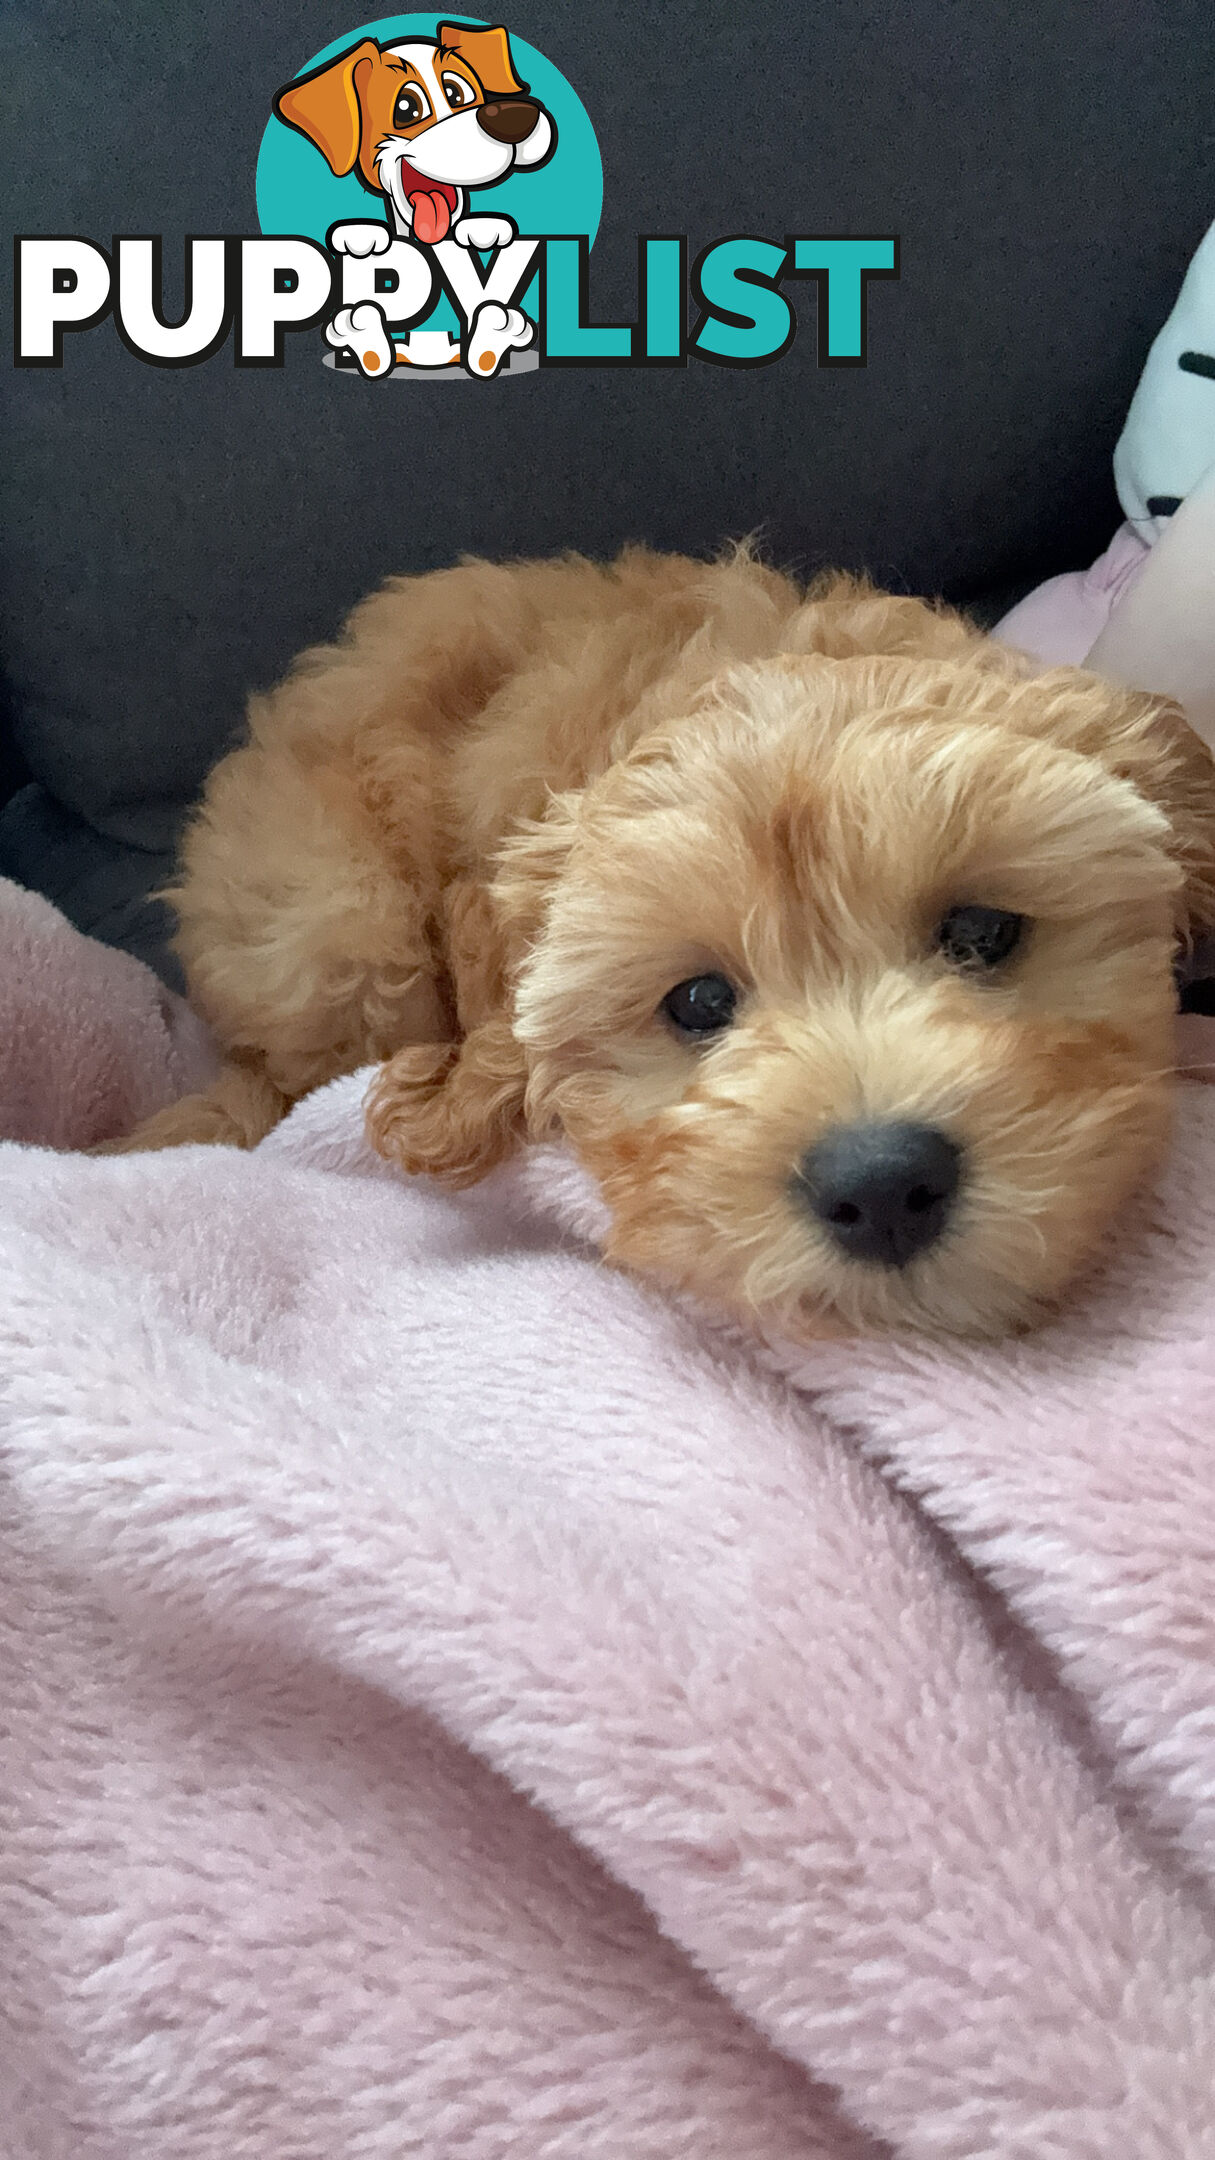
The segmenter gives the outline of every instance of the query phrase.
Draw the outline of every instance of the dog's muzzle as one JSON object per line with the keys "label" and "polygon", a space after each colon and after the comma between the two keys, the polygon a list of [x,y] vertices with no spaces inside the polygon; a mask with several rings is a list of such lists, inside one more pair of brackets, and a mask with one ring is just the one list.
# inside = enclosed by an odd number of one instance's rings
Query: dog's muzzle
{"label": "dog's muzzle", "polygon": [[482,130],[496,142],[513,145],[523,141],[534,131],[539,118],[539,107],[534,101],[521,98],[495,101],[483,105],[477,109],[477,121]]}
{"label": "dog's muzzle", "polygon": [[898,1269],[937,1242],[946,1224],[961,1181],[962,1150],[939,1129],[914,1123],[877,1122],[833,1128],[806,1154],[794,1177],[794,1190],[840,1251],[851,1258]]}

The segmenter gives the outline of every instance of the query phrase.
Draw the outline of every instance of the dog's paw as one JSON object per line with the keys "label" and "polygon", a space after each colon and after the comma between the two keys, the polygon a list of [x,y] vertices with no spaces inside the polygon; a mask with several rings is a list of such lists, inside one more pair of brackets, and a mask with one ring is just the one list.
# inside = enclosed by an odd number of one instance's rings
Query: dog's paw
{"label": "dog's paw", "polygon": [[483,250],[496,249],[507,245],[517,238],[517,228],[507,216],[487,215],[465,217],[457,221],[453,229],[453,237],[461,247]]}
{"label": "dog's paw", "polygon": [[372,377],[388,373],[393,365],[394,353],[382,310],[373,302],[366,301],[339,309],[325,330],[326,339],[334,347],[351,349],[364,376]]}
{"label": "dog's paw", "polygon": [[392,235],[386,224],[368,221],[359,221],[336,225],[329,234],[328,245],[334,253],[362,258],[387,252],[392,244]]}
{"label": "dog's paw", "polygon": [[488,378],[498,372],[506,355],[512,350],[530,346],[535,334],[535,325],[518,309],[487,300],[478,307],[472,320],[465,350],[465,367],[474,374]]}

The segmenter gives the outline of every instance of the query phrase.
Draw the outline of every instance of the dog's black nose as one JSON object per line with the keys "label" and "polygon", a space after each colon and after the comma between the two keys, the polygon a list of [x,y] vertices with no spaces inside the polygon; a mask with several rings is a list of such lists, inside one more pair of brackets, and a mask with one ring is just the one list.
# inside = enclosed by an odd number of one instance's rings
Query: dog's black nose
{"label": "dog's black nose", "polygon": [[841,1251],[857,1259],[899,1269],[934,1243],[943,1231],[960,1183],[962,1150],[939,1129],[921,1124],[876,1122],[833,1128],[806,1154],[795,1176],[795,1186]]}
{"label": "dog's black nose", "polygon": [[533,132],[539,117],[539,107],[533,100],[519,98],[506,101],[497,101],[484,104],[477,110],[478,125],[494,140],[502,143],[515,144],[524,140]]}

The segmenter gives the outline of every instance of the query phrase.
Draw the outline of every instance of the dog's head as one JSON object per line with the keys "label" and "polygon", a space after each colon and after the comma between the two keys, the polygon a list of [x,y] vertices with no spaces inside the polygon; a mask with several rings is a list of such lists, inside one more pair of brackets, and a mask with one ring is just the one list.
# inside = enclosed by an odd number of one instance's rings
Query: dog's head
{"label": "dog's head", "polygon": [[384,48],[369,39],[279,91],[273,103],[277,116],[312,141],[339,177],[356,170],[367,190],[388,195],[405,223],[412,226],[419,197],[428,198],[426,238],[442,239],[457,209],[458,191],[487,186],[503,179],[514,166],[534,167],[546,161],[556,144],[553,123],[516,74],[506,29],[441,24],[435,40],[416,39]]}
{"label": "dog's head", "polygon": [[1170,1095],[1173,957],[1179,919],[1215,914],[1215,775],[1175,710],[1068,669],[1024,680],[1014,667],[895,658],[785,658],[736,670],[687,719],[659,728],[583,793],[557,799],[544,824],[508,844],[497,894],[517,952],[513,1015],[533,1132],[564,1131],[598,1180],[612,1215],[609,1254],[642,1272],[799,1334],[895,1328],[996,1333],[1036,1318],[1099,1248],[1166,1136]]}

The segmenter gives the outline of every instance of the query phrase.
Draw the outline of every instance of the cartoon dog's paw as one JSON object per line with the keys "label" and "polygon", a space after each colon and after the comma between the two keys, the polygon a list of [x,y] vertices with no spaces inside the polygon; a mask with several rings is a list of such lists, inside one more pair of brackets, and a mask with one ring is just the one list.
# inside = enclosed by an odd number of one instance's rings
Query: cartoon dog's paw
{"label": "cartoon dog's paw", "polygon": [[393,366],[394,354],[382,310],[373,302],[366,301],[355,305],[340,308],[325,329],[326,339],[334,348],[351,348],[362,373],[369,378],[388,373]]}
{"label": "cartoon dog's paw", "polygon": [[328,237],[328,245],[334,253],[362,258],[387,252],[392,243],[392,235],[386,224],[368,221],[358,221],[335,225]]}
{"label": "cartoon dog's paw", "polygon": [[529,346],[534,336],[534,324],[518,309],[487,300],[478,307],[472,320],[465,350],[465,367],[474,374],[489,378],[498,372],[506,355],[512,350]]}
{"label": "cartoon dog's paw", "polygon": [[453,229],[453,237],[461,247],[483,250],[496,249],[507,245],[517,238],[517,228],[509,218],[495,215],[468,216],[457,221]]}

